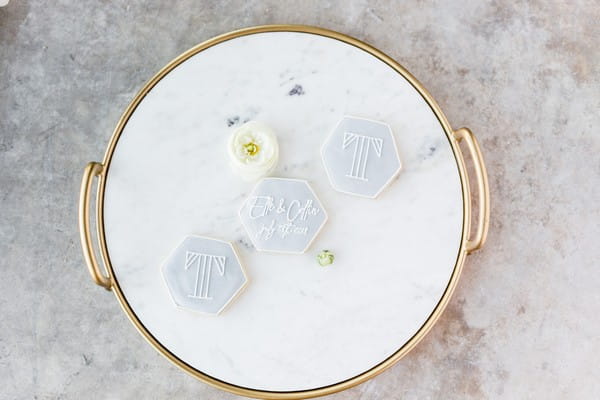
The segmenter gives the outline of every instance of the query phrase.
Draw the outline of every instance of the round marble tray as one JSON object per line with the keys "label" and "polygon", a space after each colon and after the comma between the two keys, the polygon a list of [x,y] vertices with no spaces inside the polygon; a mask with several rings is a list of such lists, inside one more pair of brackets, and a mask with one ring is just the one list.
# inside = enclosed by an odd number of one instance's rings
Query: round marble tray
{"label": "round marble tray", "polygon": [[[314,28],[278,26],[247,29],[213,39],[183,54],[152,79],[128,108],[117,127],[103,164],[90,174],[100,176],[98,206],[100,246],[109,277],[96,279],[114,291],[134,324],[158,350],[187,371],[212,384],[240,394],[265,397],[304,397],[334,392],[373,376],[400,358],[427,332],[445,305],[458,278],[466,250],[470,206],[468,185],[458,144],[438,107],[406,71],[375,49],[339,34]],[[329,220],[305,254],[275,254],[255,251],[239,219],[238,210],[253,186],[233,173],[227,164],[226,141],[232,131],[246,120],[264,121],[276,131],[280,146],[280,162],[271,176],[308,180],[328,212]],[[187,234],[216,237],[233,243],[250,281],[244,292],[219,316],[210,317],[176,308],[161,276],[161,264]],[[323,142],[344,114],[382,121],[391,126],[403,167],[397,178],[375,200],[342,194],[331,187],[319,153]],[[322,248],[335,252],[335,263],[328,268],[319,267],[314,258]],[[93,255],[87,254],[88,262],[94,265]]]}

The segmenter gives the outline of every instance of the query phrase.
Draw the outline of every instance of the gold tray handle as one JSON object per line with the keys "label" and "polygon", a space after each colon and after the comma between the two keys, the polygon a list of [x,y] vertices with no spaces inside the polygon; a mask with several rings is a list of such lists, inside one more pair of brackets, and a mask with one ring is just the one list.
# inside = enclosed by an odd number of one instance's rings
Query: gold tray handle
{"label": "gold tray handle", "polygon": [[479,145],[472,132],[467,128],[464,127],[454,131],[454,136],[458,142],[464,141],[471,155],[475,172],[478,191],[478,205],[479,209],[476,233],[473,236],[469,231],[469,238],[466,244],[466,250],[468,254],[480,249],[484,244],[488,235],[490,212],[490,200],[489,187],[487,173]]}
{"label": "gold tray handle", "polygon": [[92,245],[92,237],[89,224],[90,220],[90,198],[92,185],[94,178],[101,175],[103,171],[103,164],[96,162],[90,162],[85,168],[82,181],[79,203],[79,223],[80,237],[84,255],[85,261],[94,282],[108,290],[111,290],[112,282],[110,277],[104,274],[101,270]]}

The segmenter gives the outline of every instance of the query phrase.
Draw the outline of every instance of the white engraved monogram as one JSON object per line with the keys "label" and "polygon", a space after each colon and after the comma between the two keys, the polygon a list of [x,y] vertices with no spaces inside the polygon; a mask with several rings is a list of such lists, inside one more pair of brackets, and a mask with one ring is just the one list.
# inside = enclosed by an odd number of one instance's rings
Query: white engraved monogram
{"label": "white engraved monogram", "polygon": [[366,175],[367,163],[371,147],[374,150],[376,155],[380,158],[382,153],[383,139],[365,135],[358,134],[350,132],[345,132],[343,139],[342,148],[345,149],[354,143],[354,150],[352,163],[350,173],[346,175],[347,177],[364,181],[369,181]]}
{"label": "white engraved monogram", "polygon": [[224,276],[225,270],[226,257],[189,251],[186,251],[185,268],[186,270],[195,265],[196,267],[196,280],[193,294],[188,294],[188,297],[207,300],[212,300],[212,296],[209,296],[209,291],[212,267],[214,264],[216,267],[220,276]]}
{"label": "white engraved monogram", "polygon": [[[300,200],[295,199],[290,201],[284,198],[280,198],[276,205],[274,197],[268,196],[254,196],[249,199],[249,219],[254,219],[273,216],[269,223],[262,223],[255,233],[256,237],[270,240],[276,232],[283,238],[289,235],[307,235],[309,230],[306,221],[311,217],[318,215],[321,210],[317,207],[312,199]],[[278,217],[282,214],[282,218]]]}

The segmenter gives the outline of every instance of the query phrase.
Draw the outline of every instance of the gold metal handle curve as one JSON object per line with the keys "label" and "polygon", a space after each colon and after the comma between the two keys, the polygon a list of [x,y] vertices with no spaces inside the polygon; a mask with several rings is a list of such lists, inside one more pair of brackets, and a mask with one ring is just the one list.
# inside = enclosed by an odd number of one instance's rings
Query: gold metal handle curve
{"label": "gold metal handle curve", "polygon": [[86,264],[94,282],[108,290],[111,290],[112,283],[110,277],[105,275],[101,270],[92,245],[92,237],[89,224],[90,218],[90,198],[92,185],[94,178],[101,175],[103,170],[103,164],[96,162],[91,162],[85,167],[81,188],[79,202],[79,226],[81,243]]}
{"label": "gold metal handle curve", "polygon": [[472,132],[467,128],[461,128],[453,132],[454,136],[458,142],[463,140],[468,148],[472,158],[478,190],[478,205],[479,209],[476,233],[471,238],[471,232],[469,232],[469,238],[466,244],[466,249],[467,253],[471,253],[481,248],[484,244],[488,235],[490,212],[490,200],[489,187],[487,173],[479,145]]}

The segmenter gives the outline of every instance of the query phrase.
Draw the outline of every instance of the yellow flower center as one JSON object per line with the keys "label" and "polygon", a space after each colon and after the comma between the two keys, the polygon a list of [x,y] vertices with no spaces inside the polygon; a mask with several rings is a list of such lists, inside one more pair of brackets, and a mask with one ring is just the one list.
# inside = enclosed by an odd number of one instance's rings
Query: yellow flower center
{"label": "yellow flower center", "polygon": [[243,147],[244,150],[246,155],[250,156],[254,156],[258,153],[260,149],[258,145],[257,144],[253,142],[251,142],[244,144]]}

